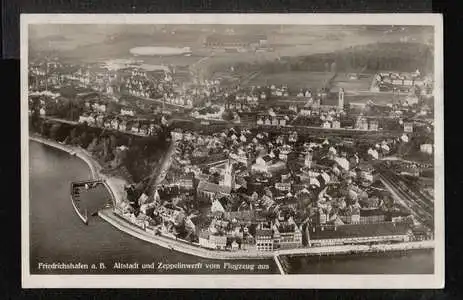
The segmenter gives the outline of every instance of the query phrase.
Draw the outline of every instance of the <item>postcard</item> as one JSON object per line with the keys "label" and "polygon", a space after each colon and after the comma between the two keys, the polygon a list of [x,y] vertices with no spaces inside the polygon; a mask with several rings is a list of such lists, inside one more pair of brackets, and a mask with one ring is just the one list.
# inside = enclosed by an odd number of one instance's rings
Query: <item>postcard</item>
{"label": "postcard", "polygon": [[22,283],[24,288],[324,288],[443,288],[444,282],[443,39],[441,14],[49,14],[22,14],[21,19]]}

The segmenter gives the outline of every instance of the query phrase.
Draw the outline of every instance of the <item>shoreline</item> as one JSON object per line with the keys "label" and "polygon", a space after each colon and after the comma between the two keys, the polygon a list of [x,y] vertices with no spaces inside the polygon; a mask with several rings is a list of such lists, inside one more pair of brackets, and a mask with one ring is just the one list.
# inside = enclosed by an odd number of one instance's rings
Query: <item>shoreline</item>
{"label": "shoreline", "polygon": [[162,236],[157,236],[150,234],[144,230],[130,223],[114,213],[111,209],[99,210],[98,215],[103,219],[118,229],[126,233],[135,237],[154,244],[180,252],[204,258],[225,260],[228,259],[274,259],[279,256],[333,256],[357,253],[377,253],[397,251],[406,251],[420,249],[434,249],[434,241],[431,240],[425,241],[402,243],[385,245],[350,245],[331,247],[305,247],[264,252],[260,252],[253,250],[232,252],[226,251],[217,251],[211,250]]}
{"label": "shoreline", "polygon": [[[113,208],[108,209],[102,209],[98,211],[98,216],[119,230],[125,233],[150,243],[175,251],[204,258],[224,260],[231,259],[257,259],[274,260],[280,256],[332,256],[356,253],[375,253],[421,249],[434,249],[434,240],[384,245],[350,245],[331,247],[305,247],[264,252],[259,252],[255,250],[239,251],[235,252],[227,251],[215,251],[163,236],[155,236],[138,227],[114,213]],[[111,195],[114,204],[121,202],[123,198],[118,191],[126,183],[123,179],[111,177],[101,173],[102,166],[91,157],[89,153],[80,148],[66,145],[34,135],[30,135],[28,139],[64,151],[81,159],[87,164],[91,172],[91,179],[103,179],[103,183]]]}
{"label": "shoreline", "polygon": [[29,135],[29,140],[31,140],[48,146],[65,152],[69,154],[77,157],[86,163],[89,169],[91,174],[90,179],[93,180],[102,179],[104,184],[111,196],[114,205],[121,202],[125,193],[124,187],[127,183],[124,179],[117,177],[111,177],[106,175],[101,172],[102,166],[94,159],[91,156],[86,150],[81,148],[68,145],[61,144],[55,141],[47,139],[37,135]]}

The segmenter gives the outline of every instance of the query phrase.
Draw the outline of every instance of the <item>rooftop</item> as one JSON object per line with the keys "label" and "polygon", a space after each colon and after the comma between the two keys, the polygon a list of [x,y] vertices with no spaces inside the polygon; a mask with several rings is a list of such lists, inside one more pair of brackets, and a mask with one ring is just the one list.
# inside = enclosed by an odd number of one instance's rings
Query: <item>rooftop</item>
{"label": "rooftop", "polygon": [[337,239],[344,238],[367,237],[378,236],[401,235],[405,235],[408,233],[409,227],[407,224],[403,223],[383,222],[385,223],[363,224],[348,224],[336,226],[331,226],[317,227],[314,232],[312,229],[310,232],[310,239],[314,240],[321,239]]}
{"label": "rooftop", "polygon": [[219,193],[228,194],[231,192],[231,188],[226,186],[221,186],[217,184],[205,181],[200,181],[199,185],[198,186],[198,190],[212,193]]}

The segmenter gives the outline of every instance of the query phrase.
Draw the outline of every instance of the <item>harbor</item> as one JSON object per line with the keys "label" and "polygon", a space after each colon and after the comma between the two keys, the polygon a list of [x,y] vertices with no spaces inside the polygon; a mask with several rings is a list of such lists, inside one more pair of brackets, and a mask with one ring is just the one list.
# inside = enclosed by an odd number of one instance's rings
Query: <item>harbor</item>
{"label": "harbor", "polygon": [[102,186],[104,181],[100,179],[95,180],[91,180],[75,181],[70,184],[71,188],[70,195],[72,205],[78,217],[82,220],[84,224],[88,225],[89,217],[97,214],[98,208],[93,208],[89,215],[88,207],[91,206],[88,194],[95,192],[93,190],[101,187],[106,188],[106,186]]}
{"label": "harbor", "polygon": [[[401,253],[401,257],[413,256],[414,251],[418,249],[426,249],[431,250],[434,246],[432,241],[426,241],[384,245],[373,245],[369,246],[365,245],[351,245],[332,247],[320,247],[289,249],[270,252],[264,252],[250,251],[246,254],[238,252],[222,251],[215,251],[202,248],[166,237],[149,235],[146,231],[136,227],[120,217],[115,216],[111,207],[98,210],[99,217],[114,228],[119,229],[127,234],[135,237],[142,242],[149,242],[148,245],[160,246],[170,252],[179,253],[179,255],[190,255],[199,259],[230,260],[251,260],[272,261],[276,272],[282,274],[287,274],[291,273],[291,262],[294,257],[327,257],[332,257],[336,260],[345,256],[350,256],[355,253],[361,254],[365,257],[375,256],[388,257],[385,252],[394,252]],[[105,188],[106,192],[113,201],[117,201],[118,194],[113,191],[115,189],[110,187],[111,181],[105,180],[100,181]],[[69,153],[68,149],[58,143],[48,142],[47,145],[60,149],[65,148],[67,153]],[[99,208],[106,206],[100,198]],[[91,178],[95,178],[92,171],[94,168],[89,167],[92,174]],[[94,164],[85,163],[89,166],[94,166]],[[79,182],[78,178],[71,181]]]}

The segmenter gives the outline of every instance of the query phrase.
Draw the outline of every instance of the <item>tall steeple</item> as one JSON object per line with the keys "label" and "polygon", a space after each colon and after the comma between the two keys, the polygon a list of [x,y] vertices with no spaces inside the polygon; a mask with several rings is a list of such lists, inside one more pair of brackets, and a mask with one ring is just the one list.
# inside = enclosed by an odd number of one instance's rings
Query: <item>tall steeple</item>
{"label": "tall steeple", "polygon": [[338,105],[339,109],[343,109],[344,107],[344,89],[342,88],[340,88],[338,96]]}
{"label": "tall steeple", "polygon": [[226,163],[224,171],[223,178],[222,182],[220,182],[221,185],[229,187],[233,189],[235,185],[235,173],[233,168],[233,164],[230,159]]}
{"label": "tall steeple", "polygon": [[308,151],[305,158],[305,162],[304,163],[306,167],[311,168],[312,162],[312,151]]}

